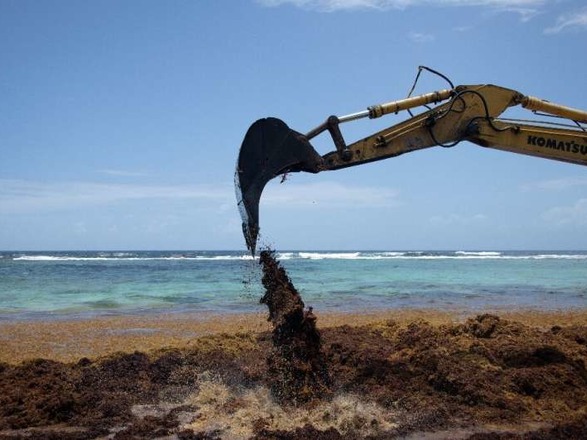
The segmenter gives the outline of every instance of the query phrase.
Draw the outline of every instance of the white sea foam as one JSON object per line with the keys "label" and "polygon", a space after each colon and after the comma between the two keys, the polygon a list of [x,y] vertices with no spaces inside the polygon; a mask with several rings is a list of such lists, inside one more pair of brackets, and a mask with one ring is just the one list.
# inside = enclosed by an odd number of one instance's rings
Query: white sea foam
{"label": "white sea foam", "polygon": [[297,255],[295,252],[283,252],[277,254],[277,259],[282,260],[288,260],[295,259]]}
{"label": "white sea foam", "polygon": [[12,261],[75,261],[110,260],[114,258],[96,256],[98,257],[75,257],[59,256],[37,255],[28,255],[24,256],[14,257]]}
{"label": "white sea foam", "polygon": [[298,252],[299,258],[306,259],[318,260],[323,259],[359,259],[361,252],[344,252],[340,253],[328,252]]}
{"label": "white sea foam", "polygon": [[502,254],[501,252],[489,251],[459,251],[455,252],[456,255],[469,256],[501,256]]}
{"label": "white sea foam", "polygon": [[[452,260],[545,260],[549,259],[572,260],[587,260],[587,253],[527,253],[488,251],[427,252],[423,251],[381,251],[329,252],[325,251],[315,252],[291,252],[276,253],[277,259],[282,260]],[[48,262],[55,261],[67,262],[84,261],[88,262],[109,261],[242,261],[255,259],[248,253],[205,253],[198,255],[196,251],[184,254],[160,255],[144,255],[140,253],[116,252],[114,253],[97,253],[93,255],[48,255],[44,254],[38,255],[16,255],[12,257],[12,261]]]}
{"label": "white sea foam", "polygon": [[228,255],[206,256],[182,256],[148,257],[124,257],[118,256],[114,257],[102,256],[83,257],[65,256],[31,255],[15,257],[14,256],[13,261],[159,261],[183,261],[200,261],[245,260],[251,260],[254,258],[249,255]]}
{"label": "white sea foam", "polygon": [[391,251],[384,251],[380,252],[305,252],[293,253],[286,253],[284,259],[295,259],[324,260],[328,259],[351,260],[449,260],[453,259],[464,260],[533,260],[554,259],[583,260],[587,260],[587,254],[568,254],[564,253],[558,254],[554,253],[542,254],[523,253],[519,254],[515,253],[510,254],[494,251],[472,251],[438,252],[410,251],[405,252]]}
{"label": "white sea foam", "polygon": [[[223,381],[208,372],[205,372],[198,377],[197,391],[186,398],[185,403],[195,407],[197,411],[184,427],[195,431],[216,432],[224,438],[243,440],[251,438],[254,434],[251,421],[256,420],[272,431],[285,430],[289,431],[310,424],[323,432],[333,427],[347,438],[364,438],[378,435],[395,427],[397,415],[388,409],[384,408],[357,395],[341,393],[321,404],[317,404],[309,409],[293,407],[285,408],[275,402],[268,388],[262,387],[251,389],[233,389]],[[229,402],[239,402],[234,408],[227,410]],[[145,411],[144,407],[134,407],[135,412]]]}
{"label": "white sea foam", "polygon": [[541,255],[536,255],[530,256],[530,259],[570,259],[583,260],[587,259],[587,254],[539,254]]}
{"label": "white sea foam", "polygon": [[381,252],[381,256],[384,257],[397,257],[405,255],[405,252],[395,252],[388,251],[384,252]]}

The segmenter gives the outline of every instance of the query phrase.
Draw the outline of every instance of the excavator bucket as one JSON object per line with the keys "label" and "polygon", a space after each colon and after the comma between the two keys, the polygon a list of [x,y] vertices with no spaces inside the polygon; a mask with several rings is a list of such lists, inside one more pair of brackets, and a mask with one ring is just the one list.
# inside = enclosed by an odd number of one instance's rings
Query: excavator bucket
{"label": "excavator bucket", "polygon": [[259,205],[261,194],[268,181],[281,174],[302,171],[315,173],[321,170],[322,158],[311,145],[305,136],[291,129],[281,120],[274,118],[264,118],[253,123],[246,134],[240,149],[235,174],[235,186],[237,201],[242,220],[243,233],[248,248],[254,257],[259,230]]}

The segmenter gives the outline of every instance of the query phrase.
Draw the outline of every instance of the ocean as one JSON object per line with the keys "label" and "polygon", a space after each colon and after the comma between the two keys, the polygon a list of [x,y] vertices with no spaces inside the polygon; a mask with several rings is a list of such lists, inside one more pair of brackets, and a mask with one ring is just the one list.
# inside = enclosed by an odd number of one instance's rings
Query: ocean
{"label": "ocean", "polygon": [[[427,308],[441,310],[483,311],[520,309],[561,310],[587,307],[587,251],[522,251],[289,251],[275,253],[308,306],[313,306],[316,312],[350,312],[405,308]],[[266,311],[258,302],[263,294],[260,265],[244,251],[202,251],[46,252],[0,252],[0,321],[66,319],[120,315],[164,314],[192,312],[226,314]]]}

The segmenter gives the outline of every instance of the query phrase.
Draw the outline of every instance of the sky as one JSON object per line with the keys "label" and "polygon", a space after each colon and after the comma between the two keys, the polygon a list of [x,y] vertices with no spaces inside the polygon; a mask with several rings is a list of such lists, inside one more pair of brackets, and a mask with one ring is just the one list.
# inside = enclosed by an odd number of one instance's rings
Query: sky
{"label": "sky", "polygon": [[[405,98],[421,64],[441,72],[457,84],[495,84],[587,111],[586,59],[587,7],[583,0],[98,0],[0,0],[0,250],[245,250],[234,192],[234,167],[245,132],[257,118],[276,116],[298,131],[307,132],[333,114],[343,115],[366,109],[369,105]],[[279,250],[434,250],[583,250],[587,249],[587,167],[491,150],[463,142],[452,149],[433,148],[370,164],[316,174],[292,173],[284,183],[269,182],[260,203],[261,244]],[[408,114],[347,124],[341,127],[348,143],[403,120]],[[426,93],[448,87],[440,77],[423,73],[414,93]],[[319,137],[313,145],[323,155],[334,148],[328,137]],[[516,116],[534,117],[525,111]]]}

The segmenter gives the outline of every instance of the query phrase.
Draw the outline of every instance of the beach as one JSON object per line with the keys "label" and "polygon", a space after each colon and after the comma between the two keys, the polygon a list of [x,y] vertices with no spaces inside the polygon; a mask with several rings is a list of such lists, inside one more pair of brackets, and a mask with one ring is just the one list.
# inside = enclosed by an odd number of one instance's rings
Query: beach
{"label": "beach", "polygon": [[[0,362],[14,364],[39,358],[45,358],[63,362],[75,362],[83,357],[98,358],[121,352],[148,351],[166,348],[187,348],[199,338],[215,335],[258,334],[272,330],[266,313],[261,310],[256,313],[226,315],[202,314],[170,314],[158,316],[122,316],[87,319],[68,319],[41,321],[23,321],[0,323]],[[368,311],[361,313],[321,313],[318,309],[318,326],[322,328],[339,327],[343,325],[356,326],[376,326],[391,320],[405,326],[412,322],[424,321],[436,326],[462,323],[473,315],[465,310],[402,309],[398,310]],[[490,311],[502,318],[545,330],[555,326],[587,326],[587,308],[567,311],[518,310],[508,311]]]}

